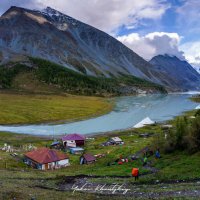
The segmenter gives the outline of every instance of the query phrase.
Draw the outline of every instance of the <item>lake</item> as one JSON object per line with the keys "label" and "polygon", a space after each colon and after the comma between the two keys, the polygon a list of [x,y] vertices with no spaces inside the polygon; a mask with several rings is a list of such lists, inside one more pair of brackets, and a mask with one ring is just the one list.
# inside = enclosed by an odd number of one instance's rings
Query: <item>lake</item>
{"label": "lake", "polygon": [[98,117],[86,120],[75,122],[56,125],[48,124],[32,125],[10,126],[0,126],[0,131],[5,131],[17,133],[37,135],[48,135],[46,136],[61,135],[71,133],[78,133],[85,134],[100,133],[131,128],[136,124],[148,116],[152,121],[160,122],[171,119],[176,116],[179,115],[185,111],[191,110],[196,108],[199,104],[191,101],[188,99],[192,94],[170,94],[166,95],[162,94],[156,94],[158,95],[135,96],[123,97],[119,97],[115,98],[116,105],[113,111],[105,115]]}

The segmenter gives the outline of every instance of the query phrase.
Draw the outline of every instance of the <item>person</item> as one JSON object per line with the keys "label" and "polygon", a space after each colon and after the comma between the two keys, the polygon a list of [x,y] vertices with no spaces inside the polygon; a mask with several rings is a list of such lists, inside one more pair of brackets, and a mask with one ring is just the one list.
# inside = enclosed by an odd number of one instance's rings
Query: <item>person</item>
{"label": "person", "polygon": [[145,149],[143,152],[143,156],[146,157],[147,155],[147,151]]}
{"label": "person", "polygon": [[143,165],[144,167],[147,163],[147,157],[145,156],[143,160]]}
{"label": "person", "polygon": [[149,157],[153,155],[153,153],[154,155],[153,150],[150,149],[149,152]]}
{"label": "person", "polygon": [[159,159],[160,158],[161,158],[159,149],[157,149],[155,155],[155,157]]}
{"label": "person", "polygon": [[133,168],[132,171],[132,176],[135,177],[135,181],[139,179],[139,168]]}

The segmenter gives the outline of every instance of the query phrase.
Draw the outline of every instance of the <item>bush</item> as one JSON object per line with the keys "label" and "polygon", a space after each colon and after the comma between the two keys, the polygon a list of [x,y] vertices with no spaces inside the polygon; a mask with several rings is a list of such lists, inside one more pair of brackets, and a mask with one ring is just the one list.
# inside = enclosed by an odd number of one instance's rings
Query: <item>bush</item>
{"label": "bush", "polygon": [[198,109],[195,114],[195,117],[200,116],[200,109]]}
{"label": "bush", "polygon": [[169,131],[168,136],[167,134],[167,139],[165,141],[163,145],[164,152],[167,153],[171,153],[175,151],[176,149],[176,137],[174,133],[174,131]]}
{"label": "bush", "polygon": [[188,144],[188,149],[190,153],[194,153],[200,151],[200,116],[199,116],[197,117],[195,118],[197,119],[194,119],[191,125],[189,134],[187,138]]}
{"label": "bush", "polygon": [[168,134],[167,139],[161,138],[160,136],[159,146],[163,148],[160,148],[166,153],[171,153],[177,150],[181,151],[185,150],[189,152],[190,153],[195,153],[199,151],[200,151],[200,116],[198,116],[190,122],[191,121],[188,121],[186,117],[181,117],[177,118],[175,125],[175,129],[171,130]]}
{"label": "bush", "polygon": [[184,150],[186,147],[186,140],[185,138],[188,133],[188,123],[187,118],[183,117],[179,117],[176,121],[175,139],[175,146],[177,150]]}

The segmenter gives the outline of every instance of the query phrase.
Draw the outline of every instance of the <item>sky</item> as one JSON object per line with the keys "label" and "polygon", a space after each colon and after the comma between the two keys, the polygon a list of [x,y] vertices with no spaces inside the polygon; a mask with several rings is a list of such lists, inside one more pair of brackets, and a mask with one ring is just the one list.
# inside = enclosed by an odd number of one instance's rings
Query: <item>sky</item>
{"label": "sky", "polygon": [[2,14],[11,6],[18,6],[33,9],[42,9],[49,6],[68,15],[102,30],[111,35],[123,43],[144,58],[144,59],[149,60],[153,57],[160,54],[167,54],[176,56],[182,60],[186,60],[193,65],[200,66],[200,4],[200,0],[0,0],[0,14]]}

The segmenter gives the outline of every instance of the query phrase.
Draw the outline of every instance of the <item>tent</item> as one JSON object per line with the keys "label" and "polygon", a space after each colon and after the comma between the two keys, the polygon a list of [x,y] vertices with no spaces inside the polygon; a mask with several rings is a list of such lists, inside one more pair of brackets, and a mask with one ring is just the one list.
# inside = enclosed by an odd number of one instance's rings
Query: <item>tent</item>
{"label": "tent", "polygon": [[155,124],[155,122],[153,121],[148,117],[147,117],[132,127],[136,128],[140,128],[146,126],[144,125],[148,125]]}
{"label": "tent", "polygon": [[200,109],[200,105],[199,105],[194,109]]}

